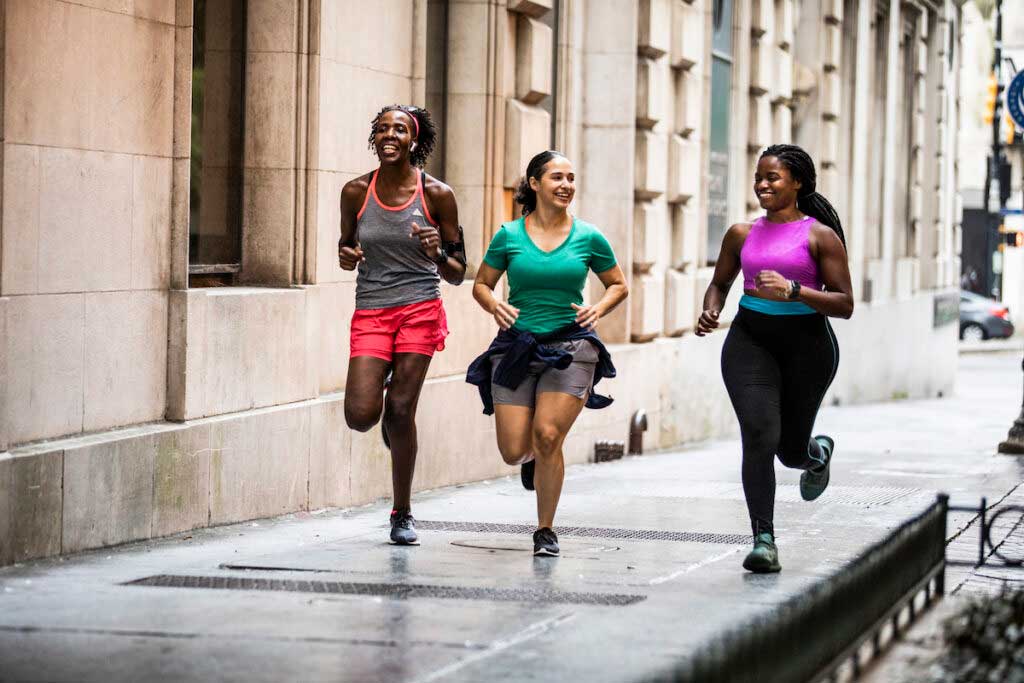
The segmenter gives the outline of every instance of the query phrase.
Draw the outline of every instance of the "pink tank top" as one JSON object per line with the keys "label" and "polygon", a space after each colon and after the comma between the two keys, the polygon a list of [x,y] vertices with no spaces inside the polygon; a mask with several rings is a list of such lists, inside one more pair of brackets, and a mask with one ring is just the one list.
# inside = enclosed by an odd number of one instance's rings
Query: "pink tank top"
{"label": "pink tank top", "polygon": [[771,223],[762,216],[753,223],[740,252],[741,265],[744,277],[744,289],[756,290],[755,277],[761,270],[774,270],[789,280],[796,280],[804,287],[820,290],[822,286],[818,265],[811,254],[809,246],[809,232],[815,221],[810,215],[799,221],[787,223]]}

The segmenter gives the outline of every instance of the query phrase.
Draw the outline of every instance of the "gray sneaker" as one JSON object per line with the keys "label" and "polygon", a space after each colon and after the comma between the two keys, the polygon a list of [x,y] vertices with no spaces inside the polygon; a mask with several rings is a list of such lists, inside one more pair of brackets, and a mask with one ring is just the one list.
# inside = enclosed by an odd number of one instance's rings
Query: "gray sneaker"
{"label": "gray sneaker", "polygon": [[778,557],[778,551],[772,534],[765,532],[757,535],[754,540],[754,546],[743,562],[744,569],[756,573],[778,573],[781,569]]}
{"label": "gray sneaker", "polygon": [[390,519],[391,526],[390,539],[392,544],[399,545],[419,545],[419,541],[415,528],[415,521],[410,512],[406,511],[402,512],[396,511],[392,511]]}
{"label": "gray sneaker", "polygon": [[800,489],[801,497],[806,501],[812,501],[819,497],[828,486],[830,477],[830,465],[834,447],[834,442],[830,437],[823,435],[818,435],[813,438],[819,445],[824,457],[824,462],[804,471],[801,475],[800,482]]}

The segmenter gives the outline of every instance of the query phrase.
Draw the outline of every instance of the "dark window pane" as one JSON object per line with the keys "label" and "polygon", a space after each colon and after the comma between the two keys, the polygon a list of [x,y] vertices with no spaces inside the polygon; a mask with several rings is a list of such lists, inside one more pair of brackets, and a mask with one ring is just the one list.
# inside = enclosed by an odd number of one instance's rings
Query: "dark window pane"
{"label": "dark window pane", "polygon": [[429,111],[438,129],[438,138],[433,152],[426,166],[426,172],[442,180],[445,178],[447,111],[447,86],[448,4],[448,0],[427,0],[427,31],[425,88],[426,92],[425,108]]}
{"label": "dark window pane", "polygon": [[712,60],[710,151],[708,198],[708,234],[707,253],[709,262],[714,263],[717,259],[722,239],[727,228],[728,201],[730,102],[732,94],[732,63],[716,56]]}
{"label": "dark window pane", "polygon": [[557,125],[558,69],[558,60],[559,56],[558,43],[560,8],[561,2],[556,0],[551,10],[538,20],[552,29],[552,61],[551,94],[539,102],[538,106],[548,112],[550,116],[551,128],[549,143],[549,148],[554,148],[556,144],[555,133]]}
{"label": "dark window pane", "polygon": [[712,50],[721,54],[731,57],[733,48],[733,5],[732,0],[713,0],[713,31]]}
{"label": "dark window pane", "polygon": [[[224,264],[237,267],[240,262],[242,210],[245,38],[246,0],[194,0],[193,80],[191,158],[190,237],[189,266]],[[210,269],[190,268],[208,273]]]}

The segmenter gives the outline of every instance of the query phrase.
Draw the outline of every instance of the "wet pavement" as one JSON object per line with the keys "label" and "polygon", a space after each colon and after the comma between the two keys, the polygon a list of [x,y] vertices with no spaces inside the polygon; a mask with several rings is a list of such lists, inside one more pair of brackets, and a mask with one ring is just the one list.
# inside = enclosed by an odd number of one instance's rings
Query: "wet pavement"
{"label": "wet pavement", "polygon": [[[418,494],[413,502],[423,544],[412,548],[387,545],[387,505],[307,514],[194,532],[168,539],[0,569],[0,679],[40,681],[229,680],[266,681],[514,681],[551,680],[636,681],[666,670],[715,634],[777,604],[827,575],[946,490],[959,505],[1012,495],[1024,472],[1016,459],[994,453],[1019,409],[1022,391],[1019,353],[963,355],[954,397],[823,409],[817,428],[837,437],[832,487],[814,504],[799,500],[798,473],[780,468],[776,520],[783,573],[753,577],[740,569],[749,534],[739,476],[739,446],[736,440],[709,442],[681,450],[568,469],[558,520],[563,557],[532,558],[530,536],[535,502],[514,477]],[[970,514],[951,516],[950,536],[969,523]]]}

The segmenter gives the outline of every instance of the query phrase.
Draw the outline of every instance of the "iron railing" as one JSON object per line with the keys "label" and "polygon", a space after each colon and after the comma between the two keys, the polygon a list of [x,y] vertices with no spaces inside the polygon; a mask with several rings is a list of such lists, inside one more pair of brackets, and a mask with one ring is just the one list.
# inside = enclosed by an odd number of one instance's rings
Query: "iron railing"
{"label": "iron railing", "polygon": [[856,676],[859,671],[858,650],[870,639],[878,650],[880,634],[889,623],[898,632],[900,612],[907,609],[913,619],[917,596],[923,591],[925,603],[944,592],[944,579],[948,496],[942,495],[927,509],[863,552],[837,574],[824,578],[771,611],[733,629],[703,646],[695,654],[653,680],[686,683],[726,682],[733,683],[799,683],[831,679],[841,665],[849,660]]}

